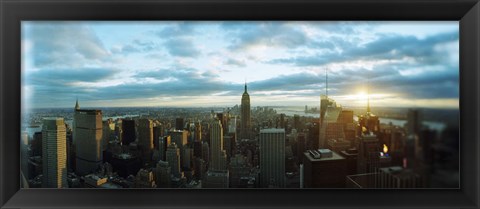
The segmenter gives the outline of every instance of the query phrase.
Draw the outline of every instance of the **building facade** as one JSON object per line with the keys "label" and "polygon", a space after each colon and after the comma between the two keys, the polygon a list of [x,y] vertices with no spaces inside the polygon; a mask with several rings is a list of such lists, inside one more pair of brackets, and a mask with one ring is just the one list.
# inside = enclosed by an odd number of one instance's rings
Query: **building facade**
{"label": "building facade", "polygon": [[66,130],[65,123],[63,118],[47,118],[43,120],[42,135],[42,145],[43,153],[42,157],[43,165],[43,187],[48,188],[63,188],[67,187],[67,169],[66,136]]}
{"label": "building facade", "polygon": [[175,142],[173,142],[168,146],[166,154],[166,160],[170,166],[171,174],[176,177],[180,177],[181,176],[180,161],[180,150],[177,146]]}
{"label": "building facade", "polygon": [[210,135],[211,139],[210,140],[211,144],[210,149],[211,154],[210,159],[209,170],[216,171],[221,171],[226,170],[226,153],[224,149],[222,148],[224,147],[223,128],[221,123],[219,120],[215,120],[211,125]]}
{"label": "building facade", "polygon": [[259,143],[260,149],[260,185],[263,187],[267,187],[284,188],[286,180],[285,177],[285,129],[264,129],[260,131]]}
{"label": "building facade", "polygon": [[150,161],[154,147],[153,136],[153,124],[152,120],[148,119],[143,119],[143,118],[138,120],[138,128],[137,126],[138,132],[138,146],[140,149],[142,153],[142,158],[144,162],[146,161]]}
{"label": "building facade", "polygon": [[305,188],[341,188],[345,187],[346,178],[347,174],[347,163],[346,159],[337,153],[327,149],[323,149],[322,151],[326,150],[331,154],[322,154],[317,157],[311,154],[311,152],[315,152],[317,150],[310,150],[304,153],[304,176],[303,176]]}
{"label": "building facade", "polygon": [[250,138],[251,124],[251,116],[250,103],[250,99],[249,95],[247,91],[247,86],[245,83],[245,87],[244,92],[242,96],[241,103],[241,119],[240,136],[238,136],[242,139],[248,139]]}
{"label": "building facade", "polygon": [[85,175],[93,172],[103,161],[102,144],[103,131],[102,114],[101,110],[91,110],[75,109],[74,118],[74,123],[73,140],[75,145],[76,153],[76,173],[80,175]]}

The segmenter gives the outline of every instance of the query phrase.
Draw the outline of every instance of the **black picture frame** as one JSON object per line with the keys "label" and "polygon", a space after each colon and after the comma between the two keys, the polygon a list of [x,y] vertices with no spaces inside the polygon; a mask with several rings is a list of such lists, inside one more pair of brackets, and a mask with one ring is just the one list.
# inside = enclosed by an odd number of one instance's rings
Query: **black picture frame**
{"label": "black picture frame", "polygon": [[[480,148],[479,138],[480,62],[480,5],[479,0],[271,0],[131,0],[0,0],[1,30],[0,47],[0,150],[0,207],[5,208],[252,208],[440,208],[479,208]],[[19,168],[19,157],[21,86],[21,47],[20,24],[21,20],[455,20],[460,22],[460,155],[460,189],[402,189],[390,190],[368,189],[306,189],[302,190],[290,189],[256,189],[252,190],[236,189],[223,190],[219,189],[186,190],[182,189],[131,189],[119,190],[85,189],[20,189]]]}

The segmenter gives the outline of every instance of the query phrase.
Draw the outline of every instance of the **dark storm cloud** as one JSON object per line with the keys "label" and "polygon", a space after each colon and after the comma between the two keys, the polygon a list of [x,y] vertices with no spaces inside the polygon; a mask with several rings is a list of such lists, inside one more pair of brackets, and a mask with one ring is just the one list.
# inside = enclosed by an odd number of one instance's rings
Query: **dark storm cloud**
{"label": "dark storm cloud", "polygon": [[239,93],[243,90],[242,85],[229,83],[216,79],[217,76],[213,72],[207,71],[203,73],[199,73],[198,70],[190,68],[174,68],[170,69],[162,69],[154,71],[141,72],[136,74],[133,78],[140,80],[145,79],[167,80],[165,82],[157,83],[141,83],[143,82],[126,83],[121,85],[102,88],[99,88],[98,91],[91,94],[98,99],[124,99],[147,98],[167,96],[207,96],[226,91],[237,91]]}
{"label": "dark storm cloud", "polygon": [[79,69],[72,68],[66,69],[63,68],[59,69],[43,69],[40,71],[35,71],[27,74],[25,78],[26,84],[30,84],[47,86],[56,84],[60,84],[64,86],[68,85],[73,82],[94,82],[106,79],[114,75],[118,71],[114,69],[100,68],[77,68]]}
{"label": "dark storm cloud", "polygon": [[[34,92],[31,98],[35,105],[40,106],[44,105],[55,106],[59,104],[64,105],[66,100],[71,99],[77,96],[81,96],[81,98],[88,99],[100,91],[101,87],[93,87],[91,88],[75,86],[74,83],[79,82],[94,82],[109,79],[118,70],[101,68],[83,68],[81,69],[46,69],[39,71],[32,72],[28,74],[24,75],[23,83],[22,85],[31,87]],[[108,96],[104,97],[108,99]]]}
{"label": "dark storm cloud", "polygon": [[288,75],[282,75],[265,80],[252,82],[250,85],[257,90],[262,91],[273,91],[278,90],[282,91],[299,90],[305,90],[312,89],[312,86],[322,84],[323,86],[324,81],[324,77],[320,75],[313,73],[305,73],[301,72],[303,73],[299,73]]}

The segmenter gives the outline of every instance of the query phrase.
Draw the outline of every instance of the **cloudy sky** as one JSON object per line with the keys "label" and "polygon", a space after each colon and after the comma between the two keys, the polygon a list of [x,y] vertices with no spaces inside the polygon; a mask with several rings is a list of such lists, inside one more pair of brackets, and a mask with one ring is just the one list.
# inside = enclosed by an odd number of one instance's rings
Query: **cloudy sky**
{"label": "cloudy sky", "polygon": [[318,106],[320,94],[325,94],[325,71],[328,70],[328,95],[344,106],[365,106],[369,92],[371,106],[458,108],[459,88],[459,26],[457,21],[445,22],[236,22],[177,22],[155,21],[137,22],[49,22],[27,21],[22,23],[22,104],[28,108],[57,107],[73,107],[77,96],[82,107],[155,106],[231,106],[240,103],[245,80],[248,84],[252,106],[275,105]]}

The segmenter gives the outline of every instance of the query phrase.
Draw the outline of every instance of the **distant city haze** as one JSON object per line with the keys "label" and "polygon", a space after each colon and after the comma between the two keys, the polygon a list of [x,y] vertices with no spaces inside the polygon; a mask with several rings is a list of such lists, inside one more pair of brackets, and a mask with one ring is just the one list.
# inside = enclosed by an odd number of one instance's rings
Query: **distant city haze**
{"label": "distant city haze", "polygon": [[371,107],[459,108],[459,21],[411,22],[339,22],[223,21],[194,21],[96,22],[80,21],[71,22],[57,21],[22,21],[22,104],[24,109],[41,108],[72,107],[72,102],[78,98],[85,107],[229,107],[239,104],[244,84],[248,83],[251,106],[319,106],[320,95],[327,93],[327,76],[328,80],[328,96],[343,106],[365,107],[369,98]]}

